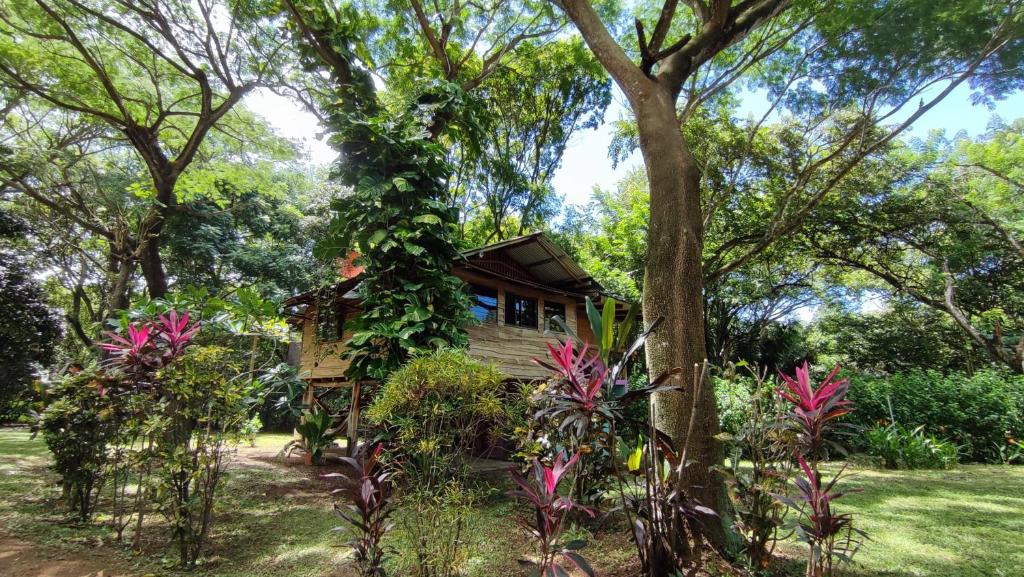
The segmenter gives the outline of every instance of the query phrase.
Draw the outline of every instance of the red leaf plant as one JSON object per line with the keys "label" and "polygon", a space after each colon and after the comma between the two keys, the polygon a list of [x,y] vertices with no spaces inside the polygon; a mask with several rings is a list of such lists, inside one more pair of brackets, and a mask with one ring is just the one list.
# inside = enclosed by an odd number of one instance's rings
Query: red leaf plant
{"label": "red leaf plant", "polygon": [[827,443],[831,444],[826,437],[836,419],[850,412],[852,403],[845,398],[849,385],[848,378],[834,380],[840,368],[838,364],[816,389],[811,386],[809,365],[806,361],[802,366],[797,367],[795,378],[779,373],[788,390],[776,388],[777,393],[792,405],[789,417],[798,426],[800,452],[815,459],[822,457]]}
{"label": "red leaf plant", "polygon": [[157,371],[169,365],[182,355],[200,329],[200,323],[194,323],[189,327],[189,316],[187,312],[179,317],[177,311],[171,310],[167,316],[161,315],[156,319],[128,325],[126,337],[111,331],[105,333],[110,341],[98,344],[100,348],[108,352],[110,356],[105,364],[122,369],[128,374],[126,385],[137,390],[156,386],[153,378]]}
{"label": "red leaf plant", "polygon": [[802,455],[796,454],[797,459],[804,476],[793,479],[798,492],[793,498],[775,494],[776,499],[799,513],[802,518],[796,528],[797,536],[811,547],[806,575],[810,577],[833,576],[835,561],[849,561],[862,544],[860,538],[867,538],[866,534],[861,530],[854,528],[852,515],[848,513],[839,514],[833,511],[832,502],[846,494],[860,490],[856,489],[839,490],[836,486],[846,468],[845,464],[831,480],[823,486],[820,474],[813,469]]}
{"label": "red leaf plant", "polygon": [[198,322],[189,327],[189,313],[185,313],[179,317],[177,311],[171,310],[167,316],[161,315],[155,320],[132,324],[127,327],[128,338],[109,331],[104,334],[111,340],[98,346],[110,353],[112,362],[125,368],[137,368],[154,370],[165,366],[182,355],[194,336],[198,333],[201,327]]}
{"label": "red leaf plant", "polygon": [[559,428],[563,430],[572,427],[578,437],[583,438],[592,421],[591,417],[596,412],[602,413],[604,417],[613,418],[613,408],[603,394],[608,373],[608,369],[595,354],[588,354],[590,347],[585,342],[580,349],[576,350],[571,339],[567,339],[565,343],[547,344],[553,365],[535,358],[534,362],[556,373],[553,390],[547,395],[550,402],[535,416],[553,421],[562,420]]}
{"label": "red leaf plant", "polygon": [[336,504],[334,508],[336,515],[348,524],[334,530],[348,532],[351,538],[348,544],[354,551],[354,557],[362,577],[386,577],[383,564],[387,550],[383,544],[383,538],[395,525],[390,519],[393,510],[390,477],[390,473],[378,464],[383,445],[378,443],[368,450],[369,445],[361,445],[353,457],[346,457],[342,459],[349,469],[348,473],[334,473],[322,475],[323,478],[338,478],[344,481],[344,487],[331,491],[332,495],[343,494],[347,501],[344,505]]}
{"label": "red leaf plant", "polygon": [[569,513],[576,508],[592,517],[595,511],[558,494],[558,487],[565,474],[574,467],[580,457],[578,452],[566,461],[564,452],[558,452],[549,468],[536,459],[533,464],[531,478],[527,479],[516,470],[509,471],[519,490],[510,491],[508,495],[526,500],[533,506],[535,515],[534,520],[523,524],[538,541],[541,560],[524,562],[534,566],[533,575],[541,577],[568,577],[567,567],[575,567],[590,577],[595,576],[592,567],[577,551],[586,545],[585,541],[578,540],[562,543],[563,524]]}
{"label": "red leaf plant", "polygon": [[167,316],[161,315],[152,325],[157,334],[157,338],[165,344],[163,355],[166,363],[180,356],[193,338],[200,330],[200,325],[196,323],[188,327],[190,315],[187,311],[179,318],[177,311],[171,309]]}
{"label": "red leaf plant", "polygon": [[128,326],[127,330],[128,334],[127,338],[110,331],[105,334],[110,338],[110,342],[98,344],[100,348],[109,352],[114,362],[125,367],[150,366],[153,361],[151,354],[156,348],[149,327],[145,325],[133,325]]}

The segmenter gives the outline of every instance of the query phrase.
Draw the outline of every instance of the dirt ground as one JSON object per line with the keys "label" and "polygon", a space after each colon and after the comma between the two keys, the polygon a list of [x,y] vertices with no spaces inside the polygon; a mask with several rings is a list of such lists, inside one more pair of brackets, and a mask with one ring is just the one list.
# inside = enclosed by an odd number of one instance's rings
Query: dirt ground
{"label": "dirt ground", "polygon": [[0,532],[0,576],[7,577],[126,577],[130,574],[117,567],[102,552],[77,554],[73,558],[66,553],[21,540]]}
{"label": "dirt ground", "polygon": [[[99,548],[71,555],[65,551],[20,539],[7,533],[0,526],[0,577],[133,577],[139,574],[122,566],[122,562],[112,557],[109,551]],[[232,467],[273,468],[283,466],[277,458],[275,450],[256,447],[240,447],[231,464]],[[292,457],[284,466],[301,467],[301,458]]]}

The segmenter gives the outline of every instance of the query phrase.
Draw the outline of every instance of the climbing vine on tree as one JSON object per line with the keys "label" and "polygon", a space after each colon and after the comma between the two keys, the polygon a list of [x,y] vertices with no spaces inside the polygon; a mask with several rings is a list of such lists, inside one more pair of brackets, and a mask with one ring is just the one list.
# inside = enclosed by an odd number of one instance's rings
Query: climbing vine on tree
{"label": "climbing vine on tree", "polygon": [[326,91],[313,92],[340,158],[331,176],[353,191],[332,204],[333,217],[328,236],[317,248],[321,257],[334,257],[353,249],[360,252],[362,313],[349,324],[353,333],[345,352],[351,361],[347,375],[351,379],[382,379],[415,352],[446,345],[463,346],[468,342],[463,327],[470,319],[469,301],[460,280],[450,275],[451,264],[459,257],[455,234],[458,213],[446,201],[449,168],[445,148],[436,139],[443,131],[466,129],[471,123],[455,121],[466,116],[468,97],[457,83],[434,81],[419,91],[419,96],[388,107],[379,99],[369,72],[360,62],[361,15],[350,5],[334,11],[317,2],[303,3],[285,0],[290,28],[306,71],[331,76]]}

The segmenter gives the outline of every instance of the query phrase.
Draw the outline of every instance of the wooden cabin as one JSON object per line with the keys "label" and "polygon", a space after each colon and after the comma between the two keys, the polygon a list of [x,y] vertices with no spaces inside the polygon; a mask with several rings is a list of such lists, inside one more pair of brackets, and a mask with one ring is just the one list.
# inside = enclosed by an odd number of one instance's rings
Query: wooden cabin
{"label": "wooden cabin", "polygon": [[[453,267],[452,274],[466,282],[473,303],[472,312],[478,322],[467,327],[470,355],[498,367],[511,380],[531,381],[548,378],[549,372],[532,361],[547,355],[546,343],[557,337],[551,333],[561,330],[551,319],[559,315],[582,339],[593,342],[593,336],[586,321],[585,298],[589,297],[598,303],[602,298],[603,288],[558,246],[540,232],[463,252],[464,259]],[[361,311],[357,289],[360,269],[349,267],[342,276],[351,276],[329,290],[312,291],[289,299],[285,304],[297,308],[292,320],[302,331],[299,371],[308,384],[304,403],[308,406],[317,402],[317,389],[352,387],[352,409],[348,419],[349,447],[353,446],[357,427],[361,384],[348,382],[344,374],[349,362],[342,358],[344,343],[352,336],[346,327],[352,318]]]}

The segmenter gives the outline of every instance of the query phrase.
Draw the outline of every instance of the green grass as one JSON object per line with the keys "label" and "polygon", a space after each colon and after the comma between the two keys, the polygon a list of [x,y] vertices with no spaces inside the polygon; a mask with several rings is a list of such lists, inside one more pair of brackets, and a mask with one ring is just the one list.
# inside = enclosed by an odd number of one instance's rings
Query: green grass
{"label": "green grass", "polygon": [[[859,526],[871,534],[871,539],[843,574],[859,577],[910,576],[937,577],[1018,577],[1024,574],[1024,467],[963,466],[949,471],[886,471],[858,468],[847,482],[864,490],[839,500],[839,509],[854,512]],[[342,536],[330,530],[337,525],[327,493],[329,485],[301,466],[282,466],[271,461],[246,459],[234,469],[222,495],[206,564],[192,575],[227,577],[346,576],[354,574],[343,569],[348,553]],[[81,528],[67,523],[59,512],[59,491],[52,473],[47,470],[48,456],[40,439],[30,440],[26,430],[0,429],[0,529],[55,553],[72,557],[86,550],[93,556],[102,555],[117,567],[132,574],[179,575],[166,565],[174,561],[174,553],[163,545],[165,527],[155,524],[148,529],[143,555],[134,555],[113,544],[108,530],[95,524]],[[496,492],[474,514],[468,533],[479,543],[477,552],[467,565],[471,577],[520,576],[517,559],[530,554],[530,540],[514,520],[522,510]],[[592,541],[585,553],[597,564],[599,575],[625,577],[634,556],[626,535],[612,530],[594,535],[578,530]],[[786,543],[780,550],[791,560],[783,565],[784,572],[799,576],[803,548],[798,543]],[[275,452],[289,440],[289,435],[259,435],[255,445],[266,452]],[[391,545],[404,550],[408,539],[398,533]]]}
{"label": "green grass", "polygon": [[[857,526],[867,531],[871,539],[856,557],[857,565],[846,570],[845,574],[862,576],[995,577],[1024,577],[1024,466],[1003,466],[963,465],[954,470],[902,471],[856,469],[845,484],[862,488],[863,492],[848,494],[836,503],[840,512],[854,512]],[[802,550],[787,546],[786,551],[802,555]]]}

